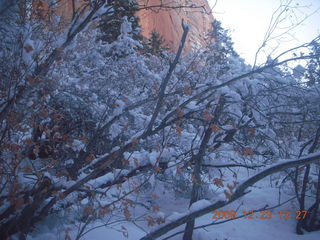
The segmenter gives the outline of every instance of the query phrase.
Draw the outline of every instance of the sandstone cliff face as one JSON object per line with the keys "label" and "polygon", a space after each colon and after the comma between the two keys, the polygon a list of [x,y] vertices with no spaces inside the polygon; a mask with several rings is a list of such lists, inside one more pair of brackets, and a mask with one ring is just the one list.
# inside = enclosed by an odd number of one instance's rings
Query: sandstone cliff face
{"label": "sandstone cliff face", "polygon": [[[32,7],[33,9],[32,13],[32,17],[36,19],[40,19],[44,21],[48,24],[52,22],[54,18],[58,16],[60,19],[59,24],[60,25],[56,27],[61,27],[62,29],[68,26],[72,20],[72,17],[75,12],[76,11],[84,4],[84,0],[78,0],[74,1],[70,0],[61,0],[54,2],[49,5],[49,1],[45,0],[33,0],[32,3]],[[26,4],[24,0],[20,2]]]}
{"label": "sandstone cliff face", "polygon": [[[204,46],[206,44],[207,34],[212,28],[213,17],[210,10],[207,0],[181,0],[177,1],[167,0],[139,0],[138,3],[147,9],[141,10],[137,14],[140,19],[140,24],[142,28],[142,36],[149,37],[151,32],[155,30],[164,38],[168,46],[173,50],[178,50],[179,44],[183,32],[181,25],[182,20],[191,27],[188,36],[185,48],[187,50],[194,49],[200,46]],[[166,6],[180,6],[178,5],[189,6],[193,4],[197,6],[202,6],[202,8],[178,8],[174,9],[166,8],[154,8],[148,9],[148,7],[161,5]]]}
{"label": "sandstone cliff face", "polygon": [[[174,1],[170,0],[136,0],[142,10],[137,11],[137,15],[140,19],[140,24],[142,28],[142,35],[147,38],[149,38],[152,31],[155,30],[163,37],[166,42],[166,45],[174,51],[178,49],[180,40],[182,35],[182,29],[181,24],[183,19],[185,24],[188,24],[190,28],[187,41],[185,47],[186,51],[205,45],[207,37],[206,38],[207,33],[211,30],[213,18],[207,0],[178,0]],[[83,4],[85,0],[79,0],[75,1],[69,0],[59,0],[56,4],[49,8],[46,0],[34,0],[33,5],[35,18],[40,18],[48,22],[52,20],[55,15],[60,17],[59,27],[63,29],[71,22],[73,12]],[[195,6],[201,6],[201,8],[189,8],[192,4]],[[179,6],[190,6],[188,7],[179,8]],[[177,7],[173,9],[169,7]]]}

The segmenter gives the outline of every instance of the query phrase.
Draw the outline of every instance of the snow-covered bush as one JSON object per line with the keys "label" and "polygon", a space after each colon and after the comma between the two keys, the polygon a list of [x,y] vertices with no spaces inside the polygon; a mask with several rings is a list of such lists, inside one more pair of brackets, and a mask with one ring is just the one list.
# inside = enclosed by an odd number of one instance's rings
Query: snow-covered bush
{"label": "snow-covered bush", "polygon": [[[133,39],[131,22],[124,15],[117,39],[111,42],[93,41],[102,33],[95,29],[88,29],[84,32],[79,31],[71,44],[56,48],[57,42],[39,55],[49,61],[43,62],[34,60],[27,73],[23,64],[19,67],[14,64],[1,65],[0,72],[5,81],[1,85],[0,125],[1,129],[0,196],[0,236],[9,236],[19,233],[26,234],[49,214],[65,215],[69,210],[78,224],[85,224],[108,217],[108,221],[132,221],[142,216],[134,216],[134,207],[141,207],[149,214],[146,218],[149,226],[164,223],[163,215],[157,215],[162,191],[178,197],[191,198],[190,205],[204,198],[214,200],[218,199],[231,200],[239,183],[244,177],[242,169],[246,169],[250,176],[251,170],[274,164],[281,158],[292,158],[313,152],[320,147],[316,144],[320,136],[307,134],[317,130],[319,121],[318,88],[312,88],[279,67],[275,59],[259,69],[251,69],[233,50],[231,40],[216,21],[215,25],[214,42],[208,47],[181,57],[176,62],[167,60],[176,56],[168,53],[165,57],[140,54],[137,48],[144,47],[137,39]],[[14,91],[8,90],[7,84],[12,82],[9,73],[16,73],[23,84],[18,81],[13,83]],[[315,196],[320,187],[307,183],[305,189]],[[301,174],[297,174],[292,186],[299,190],[299,182],[303,181]],[[283,182],[294,173],[281,173],[276,177]],[[18,51],[34,51],[22,44]],[[303,143],[313,144],[311,148],[299,147]],[[312,165],[312,180],[317,176]],[[285,184],[286,190],[295,192]],[[1,48],[8,48],[6,44],[2,44]]]}

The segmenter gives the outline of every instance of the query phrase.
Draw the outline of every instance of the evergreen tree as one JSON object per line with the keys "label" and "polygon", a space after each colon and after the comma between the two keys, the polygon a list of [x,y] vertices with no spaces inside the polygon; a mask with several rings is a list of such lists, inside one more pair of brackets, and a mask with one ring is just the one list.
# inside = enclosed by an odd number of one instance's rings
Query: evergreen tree
{"label": "evergreen tree", "polygon": [[157,56],[163,56],[163,52],[169,49],[170,48],[165,45],[165,41],[163,37],[155,30],[153,30],[150,37],[147,41],[146,46],[147,52]]}
{"label": "evergreen tree", "polygon": [[230,68],[229,67],[230,60],[233,58],[239,58],[239,56],[236,52],[233,47],[233,43],[228,31],[223,28],[218,20],[214,20],[212,23],[212,30],[209,36],[213,43],[209,45],[208,50],[208,55],[205,62],[209,65],[214,66],[220,70],[216,70],[217,77],[224,75]]}
{"label": "evergreen tree", "polygon": [[138,9],[138,3],[134,0],[112,0],[107,4],[114,10],[110,13],[109,11],[102,16],[99,24],[102,34],[99,38],[104,41],[110,43],[116,41],[118,37],[121,33],[121,25],[125,16],[126,16],[131,23],[132,27],[132,35],[133,39],[137,40],[141,39],[140,32],[139,23],[139,18],[134,15]]}
{"label": "evergreen tree", "polygon": [[212,24],[212,31],[210,35],[214,42],[215,43],[211,46],[213,51],[216,52],[215,61],[219,61],[219,63],[223,63],[229,56],[238,57],[238,55],[234,49],[232,40],[229,34],[228,30],[226,30],[221,26],[221,22],[217,20],[213,20],[215,21]]}
{"label": "evergreen tree", "polygon": [[315,57],[309,61],[308,65],[307,66],[307,71],[306,76],[308,80],[307,84],[310,86],[312,86],[316,84],[320,84],[320,41],[320,36],[316,39],[318,40],[314,40],[311,45],[311,54],[312,54],[317,57]]}

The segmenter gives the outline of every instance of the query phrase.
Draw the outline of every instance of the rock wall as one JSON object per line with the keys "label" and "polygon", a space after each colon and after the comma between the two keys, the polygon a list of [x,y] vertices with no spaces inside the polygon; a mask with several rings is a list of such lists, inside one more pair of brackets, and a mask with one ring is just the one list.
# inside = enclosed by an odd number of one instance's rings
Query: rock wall
{"label": "rock wall", "polygon": [[[140,10],[137,15],[140,19],[140,24],[142,27],[142,36],[149,37],[151,32],[155,30],[164,38],[168,46],[173,50],[177,50],[181,37],[183,31],[181,25],[182,20],[191,27],[186,44],[186,50],[193,49],[206,44],[207,38],[207,34],[212,28],[213,17],[210,10],[207,0],[181,0],[177,1],[167,0],[139,0],[138,2],[144,10]],[[193,5],[196,6],[201,6],[201,8],[189,8]],[[179,8],[179,6],[188,6],[190,7]],[[167,8],[167,7],[178,7],[174,9]],[[151,7],[154,6],[159,6],[162,5],[162,7]]]}
{"label": "rock wall", "polygon": [[[207,33],[211,30],[213,18],[207,0],[178,0],[174,1],[170,0],[136,0],[142,10],[137,11],[137,15],[140,19],[140,24],[142,28],[142,35],[148,38],[153,30],[157,31],[162,36],[166,42],[166,45],[174,51],[178,49],[183,30],[181,26],[182,20],[191,27],[188,36],[185,48],[186,51],[205,45],[207,40]],[[59,0],[49,8],[47,0],[33,0],[33,7],[34,11],[33,14],[35,18],[40,18],[50,23],[55,16],[60,16],[59,28],[62,29],[68,26],[71,21],[73,12],[83,4],[84,4],[85,0],[79,0],[75,1],[69,0]]]}

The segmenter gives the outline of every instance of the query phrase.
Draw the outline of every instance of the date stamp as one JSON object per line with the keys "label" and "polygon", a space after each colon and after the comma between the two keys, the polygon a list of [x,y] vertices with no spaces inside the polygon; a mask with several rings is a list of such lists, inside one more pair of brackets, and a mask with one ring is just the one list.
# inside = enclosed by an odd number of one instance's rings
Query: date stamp
{"label": "date stamp", "polygon": [[288,219],[292,218],[299,219],[303,219],[307,216],[307,212],[306,210],[294,211],[270,211],[272,210],[256,211],[251,210],[249,211],[244,211],[240,212],[234,211],[229,211],[225,210],[227,211],[214,211],[212,212],[213,216],[210,218],[215,220],[220,219],[231,219],[240,218],[242,217],[246,219],[270,219],[274,217],[275,216],[279,217],[281,219]]}

